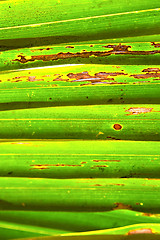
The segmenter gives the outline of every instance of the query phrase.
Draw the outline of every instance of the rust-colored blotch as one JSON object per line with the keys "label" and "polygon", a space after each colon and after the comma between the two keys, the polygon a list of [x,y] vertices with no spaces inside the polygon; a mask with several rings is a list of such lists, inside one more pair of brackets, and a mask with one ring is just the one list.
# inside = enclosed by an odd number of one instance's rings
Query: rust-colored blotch
{"label": "rust-colored blotch", "polygon": [[114,124],[113,127],[115,130],[121,130],[122,129],[122,125],[118,124]]}

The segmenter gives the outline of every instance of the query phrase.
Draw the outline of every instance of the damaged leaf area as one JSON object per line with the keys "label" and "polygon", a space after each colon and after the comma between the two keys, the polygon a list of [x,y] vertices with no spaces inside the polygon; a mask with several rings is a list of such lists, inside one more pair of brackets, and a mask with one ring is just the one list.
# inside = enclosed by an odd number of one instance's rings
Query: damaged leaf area
{"label": "damaged leaf area", "polygon": [[[132,208],[132,210],[150,212],[155,213],[159,208],[160,204],[157,200],[160,195],[159,191],[160,187],[160,183],[157,183],[155,187],[150,186],[147,179],[130,179],[102,178],[93,178],[65,179],[65,181],[61,179],[31,178],[16,178],[18,177],[10,178],[6,177],[1,179],[1,193],[3,193],[3,200],[0,206],[2,210],[22,210],[21,202],[25,204],[25,210],[40,211],[62,211],[68,211],[89,212],[98,211],[103,212],[111,210],[116,207],[116,209],[128,209]],[[152,207],[150,203],[150,197],[156,190],[157,198],[152,199]],[[136,205],[136,202],[142,199],[142,191],[143,193],[143,205]],[[37,198],[41,205],[35,205],[34,203]],[[58,201],[59,198],[65,198],[65,201]],[[9,193],[10,195],[10,201],[7,201]],[[153,179],[153,184],[155,183]]]}
{"label": "damaged leaf area", "polygon": [[58,86],[79,86],[86,83],[91,83],[95,84],[99,82],[104,82],[104,84],[132,84],[136,85],[145,84],[152,84],[159,83],[159,79],[160,69],[155,65],[149,66],[145,69],[146,65],[111,65],[89,64],[75,64],[73,65],[65,65],[60,67],[58,66],[46,68],[46,67],[39,69],[30,69],[28,70],[1,72],[0,77],[0,87],[3,87],[3,83],[7,88],[7,85],[11,86],[15,86],[19,88],[23,86],[32,87],[36,86],[39,88],[42,86],[51,86],[52,81]]}
{"label": "damaged leaf area", "polygon": [[[160,128],[159,124],[160,116],[160,104],[141,104],[141,106],[138,104],[115,104],[109,105],[101,104],[102,105],[67,106],[43,108],[20,109],[9,111],[0,111],[0,119],[1,139],[44,139],[78,139],[97,140],[97,138],[108,140],[125,140],[158,141],[160,138]],[[106,166],[105,164],[95,164],[100,167]],[[16,125],[16,132],[14,127]]]}
{"label": "damaged leaf area", "polygon": [[[70,65],[44,67],[39,69],[33,69],[1,72],[0,77],[0,103],[16,103],[16,108],[26,108],[27,105],[23,106],[17,103],[35,103],[35,105],[32,104],[31,107],[39,107],[39,102],[48,104],[48,106],[73,105],[83,105],[108,104],[151,103],[151,98],[154,105],[160,102],[159,73],[159,68],[155,65],[112,65],[90,64],[73,64],[75,65]],[[142,75],[146,76],[148,79],[137,78],[142,76]],[[4,105],[4,109],[8,109],[7,105]],[[97,133],[103,131],[98,131]]]}
{"label": "damaged leaf area", "polygon": [[128,233],[128,235],[137,234],[153,234],[152,229],[147,228],[144,228],[140,229],[130,230]]}
{"label": "damaged leaf area", "polygon": [[[79,52],[60,52],[56,54],[44,55],[38,55],[32,56],[29,58],[27,58],[23,55],[18,55],[18,58],[20,59],[11,60],[13,61],[17,61],[21,63],[25,63],[30,62],[37,60],[48,61],[52,61],[61,59],[78,58],[88,58],[93,56],[94,57],[107,57],[107,56],[120,54],[125,55],[150,55],[159,54],[160,52],[160,50],[144,51],[145,50],[137,51],[133,51],[129,49],[133,47],[129,45],[116,44],[118,45],[109,45],[109,44],[105,46],[100,46],[107,49],[108,48],[112,48],[111,50],[101,51],[88,51],[84,49]],[[48,48],[48,49],[53,51],[54,47],[52,48]],[[40,51],[47,50],[45,49],[40,49]],[[74,48],[76,47],[72,47],[70,48]],[[31,50],[32,52],[35,50]],[[83,46],[80,47],[83,48]]]}
{"label": "damaged leaf area", "polygon": [[[124,178],[144,178],[148,177],[150,183],[152,178],[159,178],[159,167],[160,155],[159,150],[160,146],[160,142],[142,141],[108,141],[104,140],[98,141],[84,141],[78,140],[76,141],[48,141],[10,142],[0,142],[0,156],[1,160],[0,171],[0,175],[4,177],[23,177],[44,178],[53,178],[53,173],[55,178],[59,179],[74,178],[91,178],[89,177],[98,178]],[[125,183],[110,183],[111,185],[120,186]],[[142,205],[142,202],[136,202],[136,205]],[[81,148],[81,154],[79,154],[79,148]],[[13,158],[8,158],[11,154]],[[154,183],[155,179],[153,179]]]}
{"label": "damaged leaf area", "polygon": [[45,164],[41,165],[43,164],[33,165],[29,165],[34,168],[31,168],[31,170],[34,169],[42,170],[49,169],[52,167],[80,167],[83,165],[79,165],[73,164],[75,165],[66,164],[62,164],[59,163],[55,164]]}
{"label": "damaged leaf area", "polygon": [[154,78],[154,80],[158,80],[156,79],[160,80],[160,68],[146,68],[148,69],[143,69],[142,72],[142,74],[138,74],[130,75],[130,76],[135,78],[138,79],[143,79]]}
{"label": "damaged leaf area", "polygon": [[[83,72],[81,73],[76,73],[78,74],[70,73],[67,75],[71,81],[72,82],[82,82],[86,81],[91,83],[94,84],[102,83],[103,84],[124,84],[122,83],[116,82],[114,77],[117,76],[121,76],[128,75],[122,72],[102,72],[96,73],[94,74],[96,75],[92,76],[87,72]],[[80,86],[89,85],[87,84],[80,84]],[[105,82],[104,80],[108,80],[110,82]],[[71,79],[76,79],[74,80]]]}
{"label": "damaged leaf area", "polygon": [[34,48],[15,49],[15,50],[2,51],[0,55],[0,70],[21,69],[32,67],[38,67],[55,65],[64,64],[118,64],[122,65],[125,64],[135,64],[135,60],[137,64],[155,64],[157,65],[160,61],[160,51],[157,45],[153,45],[150,41],[145,43],[123,43],[125,44],[118,43],[112,44],[108,43],[104,44],[83,44],[75,45],[77,44],[69,45],[55,45],[44,47],[42,46]]}
{"label": "damaged leaf area", "polygon": [[[155,240],[159,239],[160,228],[158,223],[136,223],[132,222],[132,223],[126,226],[126,224],[122,226],[118,227],[112,227],[114,228],[100,230],[90,231],[78,233],[69,233],[63,234],[60,236],[67,237],[72,236],[74,239],[74,236],[82,238],[82,236],[85,236],[85,239],[87,240],[87,235],[97,237],[94,239],[101,239],[101,236],[103,236],[102,240],[103,239],[110,239],[112,238],[117,240],[122,239],[151,239]],[[125,218],[124,220],[122,215],[122,220],[120,221],[126,220]],[[131,235],[138,235],[136,236],[129,236]],[[112,221],[112,218],[109,219]],[[149,235],[152,234],[151,236]]]}
{"label": "damaged leaf area", "polygon": [[132,205],[128,205],[121,203],[115,203],[116,207],[112,210],[124,209],[133,210],[131,206]]}
{"label": "damaged leaf area", "polygon": [[143,113],[147,113],[152,112],[153,108],[148,108],[141,107],[137,108],[130,108],[124,112],[128,112],[130,113],[126,115],[137,115]]}
{"label": "damaged leaf area", "polygon": [[158,43],[152,42],[152,46],[156,47],[154,48],[159,48],[160,47],[160,43]]}

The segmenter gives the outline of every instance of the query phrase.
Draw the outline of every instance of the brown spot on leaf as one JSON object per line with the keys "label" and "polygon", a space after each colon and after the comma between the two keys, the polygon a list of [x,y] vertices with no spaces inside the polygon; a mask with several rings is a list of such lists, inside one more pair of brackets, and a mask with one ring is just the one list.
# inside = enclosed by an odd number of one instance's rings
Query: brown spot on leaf
{"label": "brown spot on leaf", "polygon": [[121,45],[121,43],[117,45],[111,45],[103,46],[101,47],[108,48],[113,48],[113,51],[119,51],[121,52],[126,51],[124,52],[128,51],[126,52],[130,51],[127,49],[132,47],[131,46],[123,45]]}
{"label": "brown spot on leaf", "polygon": [[151,45],[155,47],[155,48],[159,48],[160,47],[160,43],[151,42]]}
{"label": "brown spot on leaf", "polygon": [[28,79],[29,82],[42,81],[44,81],[44,79],[36,79],[36,76],[29,76]]}
{"label": "brown spot on leaf", "polygon": [[125,114],[128,116],[129,115],[137,115],[143,113],[147,113],[152,112],[153,108],[152,108],[138,107],[140,108],[136,107],[138,108],[130,108],[124,112],[129,112],[129,114]]}
{"label": "brown spot on leaf", "polygon": [[106,77],[110,76],[114,76],[125,75],[129,75],[122,72],[98,72],[100,73],[96,73],[95,76],[100,78],[103,79],[101,78],[106,79]]}
{"label": "brown spot on leaf", "polygon": [[29,76],[28,79],[28,81],[33,82],[31,81],[35,81],[36,77],[34,76]]}
{"label": "brown spot on leaf", "polygon": [[118,124],[114,124],[113,127],[115,130],[121,130],[122,129],[122,125]]}
{"label": "brown spot on leaf", "polygon": [[54,48],[48,48],[50,47],[46,48],[42,48],[36,49],[32,49],[31,52],[39,51],[50,50]]}
{"label": "brown spot on leaf", "polygon": [[156,77],[160,78],[160,68],[148,68],[141,71],[146,73],[144,74],[135,74],[129,76],[132,77],[133,77],[137,79],[141,79],[154,78],[158,78]]}
{"label": "brown spot on leaf", "polygon": [[74,46],[67,46],[64,48],[74,48]]}
{"label": "brown spot on leaf", "polygon": [[148,68],[143,70],[141,71],[143,72],[160,72],[160,68]]}
{"label": "brown spot on leaf", "polygon": [[27,78],[27,76],[18,76],[11,79],[18,79],[23,78]]}
{"label": "brown spot on leaf", "polygon": [[142,216],[146,216],[150,217],[154,214],[148,213],[142,213]]}
{"label": "brown spot on leaf", "polygon": [[152,217],[156,218],[157,216],[159,219],[160,215],[160,214],[156,214],[148,213],[141,213],[142,216]]}
{"label": "brown spot on leaf", "polygon": [[[89,74],[88,72],[83,72],[79,73],[70,73],[67,75],[72,81],[70,82],[82,82],[86,81],[91,83],[81,84],[79,85],[81,86],[95,84],[127,84],[125,83],[117,82],[113,79],[115,78],[111,78],[108,76],[128,75],[127,74],[120,72],[103,72],[95,73],[94,76]],[[109,81],[115,81],[113,82],[105,82],[106,80]]]}
{"label": "brown spot on leaf", "polygon": [[[79,57],[84,58],[88,58],[92,56],[99,57],[105,57],[109,56],[113,54],[120,54],[125,55],[123,54],[132,55],[148,55],[153,54],[160,53],[160,51],[159,50],[149,51],[131,51],[127,49],[132,47],[131,46],[123,45],[120,44],[116,45],[112,45],[102,46],[105,48],[112,48],[112,50],[104,51],[91,51],[79,52],[75,53],[69,52],[66,53],[62,52],[56,54],[46,55],[42,55],[32,56],[28,59],[24,56],[21,54],[17,57],[21,59],[15,59],[12,61],[18,61],[22,63],[24,63],[37,60],[48,61],[52,61],[62,59],[74,58]],[[44,50],[48,50],[46,49],[41,49]]]}
{"label": "brown spot on leaf", "polygon": [[122,139],[118,139],[114,137],[108,136],[107,135],[107,139],[112,140],[120,140]]}
{"label": "brown spot on leaf", "polygon": [[158,180],[159,182],[160,179],[150,178],[147,179],[150,180]]}
{"label": "brown spot on leaf", "polygon": [[17,56],[21,59],[16,59],[12,61],[18,61],[22,63],[28,62],[26,61],[28,60],[24,57],[26,56],[20,55]]}
{"label": "brown spot on leaf", "polygon": [[19,142],[14,142],[12,143],[10,144],[29,144],[31,143]]}
{"label": "brown spot on leaf", "polygon": [[97,165],[93,167],[101,167],[99,168],[104,167],[108,167],[108,165]]}
{"label": "brown spot on leaf", "polygon": [[153,234],[152,229],[146,228],[141,228],[143,229],[138,229],[130,230],[128,233],[128,235],[135,234]]}
{"label": "brown spot on leaf", "polygon": [[46,169],[49,169],[48,165],[29,165],[34,167],[30,169],[32,170],[33,169],[43,170]]}
{"label": "brown spot on leaf", "polygon": [[113,210],[121,209],[125,209],[132,210],[132,209],[131,205],[127,205],[122,203],[115,203],[116,206]]}
{"label": "brown spot on leaf", "polygon": [[71,73],[67,74],[67,75],[70,79],[74,79],[78,80],[83,79],[93,78],[95,77],[88,74],[90,73],[86,72],[82,72],[80,73],[75,73],[77,74]]}
{"label": "brown spot on leaf", "polygon": [[68,79],[64,79],[60,77],[58,77],[52,80],[53,81],[63,81],[68,82],[70,80]]}
{"label": "brown spot on leaf", "polygon": [[[108,82],[102,82],[105,80],[114,81],[114,78],[109,78],[109,76],[128,75],[127,74],[120,72],[103,72],[95,73],[94,77],[87,72],[82,72],[80,73],[69,73],[67,76],[71,79],[76,79],[71,81],[74,82],[79,82],[84,81],[91,82],[93,84],[100,83],[104,83],[108,84]],[[109,82],[110,84],[114,84],[114,82]],[[116,82],[115,82],[117,84],[121,84]]]}
{"label": "brown spot on leaf", "polygon": [[63,167],[80,167],[83,165],[76,165],[62,164],[46,164],[40,165],[41,164],[37,165],[29,165],[35,167],[31,169],[41,169],[39,170],[45,169],[49,169],[49,167],[60,167],[58,166]]}

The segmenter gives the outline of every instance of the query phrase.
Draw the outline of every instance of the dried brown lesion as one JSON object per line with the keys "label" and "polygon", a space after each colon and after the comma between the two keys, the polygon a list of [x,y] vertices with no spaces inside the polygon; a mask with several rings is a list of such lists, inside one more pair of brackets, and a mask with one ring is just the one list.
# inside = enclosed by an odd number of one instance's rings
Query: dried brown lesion
{"label": "dried brown lesion", "polygon": [[155,47],[155,48],[159,48],[160,47],[160,43],[151,42],[151,45]]}
{"label": "dried brown lesion", "polygon": [[121,130],[122,129],[122,125],[120,124],[114,124],[113,127],[115,130]]}
{"label": "dried brown lesion", "polygon": [[[30,62],[37,60],[46,61],[52,61],[61,59],[78,58],[76,57],[84,58],[88,58],[92,56],[95,57],[106,57],[112,55],[120,54],[125,55],[123,54],[132,55],[151,55],[155,54],[160,53],[160,51],[159,50],[145,51],[132,51],[128,49],[132,47],[131,46],[118,44],[119,45],[109,45],[103,46],[101,47],[108,48],[112,48],[112,50],[104,51],[88,51],[84,49],[83,51],[74,53],[72,52],[60,52],[56,54],[45,55],[41,55],[31,56],[31,57],[27,59],[26,57],[21,54],[18,55],[18,58],[17,58],[12,61],[17,61],[21,63],[25,63]],[[45,50],[50,50],[50,48],[45,48],[47,49],[38,49],[32,51]],[[75,48],[72,46],[66,46],[66,48]]]}
{"label": "dried brown lesion", "polygon": [[37,79],[36,76],[29,76],[27,81],[30,82],[40,81],[44,81],[44,79]]}
{"label": "dried brown lesion", "polygon": [[48,50],[46,51],[51,50],[54,48],[48,48],[50,47],[46,48],[42,48],[36,49],[32,49],[31,52],[40,51],[45,51]]}
{"label": "dried brown lesion", "polygon": [[[93,75],[89,74],[86,70],[85,72],[75,73],[71,73],[67,74],[67,78],[68,76],[71,82],[83,82],[85,81],[90,82],[85,84],[84,83],[79,86],[82,86],[92,84],[99,84],[97,83],[106,84],[125,84],[127,83],[122,83],[116,82],[114,77],[117,76],[124,76],[129,74],[122,72],[100,72],[96,73]],[[111,81],[109,82],[104,82],[106,81]]]}
{"label": "dried brown lesion", "polygon": [[127,235],[138,234],[153,234],[153,232],[151,228],[140,228],[142,229],[138,229],[130,230]]}
{"label": "dried brown lesion", "polygon": [[122,209],[124,209],[133,210],[131,206],[132,205],[129,205],[121,203],[115,203],[116,207],[115,205],[115,209],[114,207],[113,210]]}
{"label": "dried brown lesion", "polygon": [[141,213],[142,216],[152,217],[155,218],[160,218],[160,214],[156,214],[148,213]]}
{"label": "dried brown lesion", "polygon": [[64,48],[74,48],[74,46],[67,46]]}
{"label": "dried brown lesion", "polygon": [[42,170],[46,169],[50,169],[50,167],[80,167],[83,165],[73,164],[61,164],[57,163],[59,164],[38,164],[30,165],[32,168],[29,170],[36,169]]}
{"label": "dried brown lesion", "polygon": [[107,136],[107,139],[110,140],[122,140],[111,136]]}
{"label": "dried brown lesion", "polygon": [[[122,72],[123,70],[115,72],[98,72],[94,74],[90,74],[90,73],[86,71],[82,72],[74,73],[68,73],[67,75],[59,74],[53,74],[53,78],[52,77],[52,75],[36,76],[37,75],[27,76],[17,76],[11,79],[8,79],[8,81],[14,82],[19,81],[34,82],[39,81],[56,82],[54,81],[60,82],[58,81],[67,82],[80,82],[80,86],[86,85],[103,84],[127,84],[127,82],[118,82],[115,80],[117,76],[125,76],[129,74]],[[50,77],[51,79],[44,79],[47,78]],[[22,79],[23,77],[24,79],[24,80]]]}
{"label": "dried brown lesion", "polygon": [[127,52],[130,50],[127,48],[131,48],[131,46],[129,45],[121,45],[121,43],[117,45],[109,45],[103,46],[101,47],[108,48],[113,48],[112,52],[113,51],[120,52],[118,51],[123,52]]}
{"label": "dried brown lesion", "polygon": [[129,112],[129,114],[125,114],[128,116],[129,115],[137,115],[143,113],[148,113],[153,111],[153,108],[139,107],[132,107],[130,108],[124,112]]}
{"label": "dried brown lesion", "polygon": [[93,167],[101,167],[99,168],[104,167],[108,167],[108,165],[97,165]]}
{"label": "dried brown lesion", "polygon": [[100,168],[106,168],[110,166],[106,165],[93,165],[95,166],[91,167],[91,169]]}
{"label": "dried brown lesion", "polygon": [[137,79],[141,79],[154,78],[160,78],[160,68],[146,68],[148,69],[143,69],[142,72],[144,73],[140,74],[135,74],[129,76],[132,77],[133,77]]}
{"label": "dried brown lesion", "polygon": [[47,165],[42,165],[38,164],[40,165],[29,165],[34,167],[30,169],[32,170],[33,169],[43,170],[46,169],[49,169],[49,166]]}

